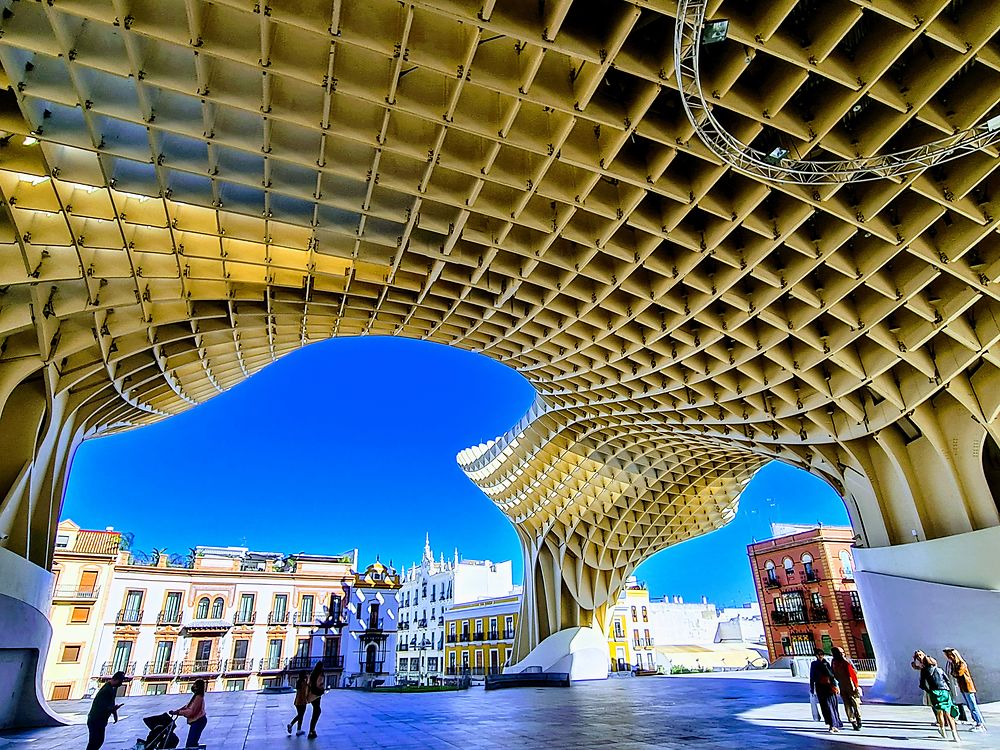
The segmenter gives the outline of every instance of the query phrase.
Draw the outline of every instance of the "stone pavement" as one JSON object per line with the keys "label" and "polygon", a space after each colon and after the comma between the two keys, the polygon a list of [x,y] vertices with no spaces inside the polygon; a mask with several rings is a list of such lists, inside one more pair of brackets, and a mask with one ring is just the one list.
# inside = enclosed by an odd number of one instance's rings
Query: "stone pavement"
{"label": "stone pavement", "polygon": [[[426,748],[461,748],[501,750],[579,750],[592,747],[616,750],[651,750],[655,748],[717,748],[721,750],[747,750],[764,746],[769,750],[864,747],[923,749],[947,747],[932,725],[931,710],[925,707],[864,706],[865,725],[860,733],[849,729],[837,735],[828,735],[823,726],[812,721],[804,684],[795,682],[708,675],[697,677],[646,677],[577,684],[568,689],[546,688],[510,689],[486,693],[481,687],[458,693],[398,694],[335,690],[324,695],[318,740],[286,737],[284,726],[294,714],[290,695],[264,695],[252,692],[210,693],[207,697],[209,722],[202,739],[210,750],[330,750],[348,748],[414,750]],[[146,733],[140,718],[183,705],[184,695],[127,698],[120,723],[109,727],[106,750],[124,750]],[[79,725],[0,734],[2,750],[82,750],[86,744],[86,727]],[[996,734],[980,735],[963,730],[963,748],[1000,747],[1000,703],[987,708],[986,717]],[[56,707],[71,719],[82,723],[89,706],[83,701],[57,703]]]}

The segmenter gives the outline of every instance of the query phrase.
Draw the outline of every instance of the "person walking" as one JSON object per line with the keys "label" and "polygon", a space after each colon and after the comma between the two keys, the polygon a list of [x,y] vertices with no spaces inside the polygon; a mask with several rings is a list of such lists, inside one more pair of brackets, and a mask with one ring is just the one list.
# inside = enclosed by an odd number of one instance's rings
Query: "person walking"
{"label": "person walking", "polygon": [[325,690],[325,675],[322,660],[319,660],[309,675],[308,681],[306,699],[307,703],[312,705],[312,711],[308,739],[314,739],[317,737],[316,728],[321,712],[321,698]]}
{"label": "person walking", "polygon": [[833,646],[831,667],[840,690],[840,695],[844,705],[846,716],[855,730],[860,730],[862,723],[860,707],[862,694],[855,667],[845,656],[842,650]]}
{"label": "person walking", "polygon": [[978,703],[975,685],[967,663],[956,649],[950,647],[944,649],[943,652],[948,660],[948,670],[964,699],[972,718],[975,723],[971,730],[977,732],[986,732],[986,727]]}
{"label": "person walking", "polygon": [[198,679],[191,685],[192,697],[184,707],[168,712],[172,715],[186,717],[189,728],[187,739],[184,748],[198,747],[200,737],[207,724],[207,717],[204,697],[206,685],[204,679]]}
{"label": "person walking", "polygon": [[960,742],[955,718],[959,713],[953,701],[951,692],[946,675],[933,657],[926,654],[923,658],[923,666],[920,673],[920,687],[928,697],[929,703],[934,712],[938,730],[942,738],[946,738],[945,726],[950,727],[954,742]]}
{"label": "person walking", "polygon": [[125,672],[118,671],[97,691],[87,718],[88,738],[87,750],[100,750],[105,740],[106,730],[109,719],[113,718],[115,723],[119,722],[117,712],[123,704],[115,702],[117,698],[117,691],[126,680]]}
{"label": "person walking", "polygon": [[816,696],[824,720],[830,732],[838,733],[843,726],[839,713],[837,697],[839,691],[835,675],[830,665],[825,658],[825,652],[818,648],[814,651],[816,658],[810,668],[810,692]]}
{"label": "person walking", "polygon": [[302,724],[308,704],[308,694],[309,676],[307,672],[302,671],[299,676],[295,686],[296,690],[293,704],[296,711],[296,715],[290,723],[286,727],[288,735],[291,735],[293,726],[297,725],[296,736],[300,736],[305,733],[302,729]]}

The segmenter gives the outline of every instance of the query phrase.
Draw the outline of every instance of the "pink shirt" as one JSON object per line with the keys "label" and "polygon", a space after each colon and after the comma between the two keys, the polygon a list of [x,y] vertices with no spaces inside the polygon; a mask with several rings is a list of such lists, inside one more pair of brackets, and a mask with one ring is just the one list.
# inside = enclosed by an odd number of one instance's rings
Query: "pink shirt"
{"label": "pink shirt", "polygon": [[176,711],[177,715],[186,717],[189,725],[202,718],[206,716],[204,698],[200,695],[194,695],[186,706]]}

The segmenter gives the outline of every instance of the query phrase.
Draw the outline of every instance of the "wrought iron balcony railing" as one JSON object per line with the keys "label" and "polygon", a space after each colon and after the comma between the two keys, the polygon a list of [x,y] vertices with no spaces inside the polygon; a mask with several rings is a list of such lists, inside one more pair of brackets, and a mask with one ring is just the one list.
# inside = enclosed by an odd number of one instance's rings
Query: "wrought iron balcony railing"
{"label": "wrought iron balcony railing", "polygon": [[256,611],[239,611],[234,615],[233,619],[234,625],[250,625],[255,624],[257,613]]}
{"label": "wrought iron balcony railing", "polygon": [[289,621],[289,613],[286,611],[273,611],[268,614],[268,625],[287,625]]}
{"label": "wrought iron balcony railing", "polygon": [[123,624],[141,624],[144,612],[143,610],[123,609],[118,611],[115,622],[120,625]]}
{"label": "wrought iron balcony railing", "polygon": [[180,663],[178,674],[182,676],[189,675],[196,675],[219,674],[222,669],[222,660],[216,659],[211,659],[199,660],[197,659]]}
{"label": "wrought iron balcony railing", "polygon": [[179,610],[175,611],[168,611],[160,611],[157,616],[156,623],[161,626],[174,625],[180,625],[182,621],[182,614]]}
{"label": "wrought iron balcony railing", "polygon": [[143,672],[144,676],[173,676],[178,673],[179,663],[175,661],[155,661],[146,662]]}
{"label": "wrought iron balcony railing", "polygon": [[94,601],[98,598],[100,587],[96,586],[85,588],[71,587],[56,587],[53,591],[53,600]]}

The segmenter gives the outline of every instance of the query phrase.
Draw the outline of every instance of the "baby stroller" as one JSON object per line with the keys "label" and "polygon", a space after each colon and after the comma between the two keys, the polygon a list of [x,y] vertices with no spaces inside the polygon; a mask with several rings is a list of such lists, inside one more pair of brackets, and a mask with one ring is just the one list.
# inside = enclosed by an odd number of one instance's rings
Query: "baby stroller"
{"label": "baby stroller", "polygon": [[135,746],[135,750],[168,750],[179,746],[179,739],[175,731],[176,717],[165,713],[147,717],[142,720],[150,730],[145,739],[138,739]]}

